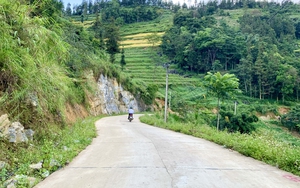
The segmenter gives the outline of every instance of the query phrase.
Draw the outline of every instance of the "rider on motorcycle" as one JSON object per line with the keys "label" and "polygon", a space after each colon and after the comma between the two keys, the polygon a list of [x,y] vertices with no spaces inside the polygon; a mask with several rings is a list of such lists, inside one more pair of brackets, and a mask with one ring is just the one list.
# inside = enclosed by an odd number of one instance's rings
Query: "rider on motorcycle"
{"label": "rider on motorcycle", "polygon": [[128,111],[129,115],[128,113],[128,120],[130,116],[134,117],[133,116],[134,111],[132,107],[130,107]]}

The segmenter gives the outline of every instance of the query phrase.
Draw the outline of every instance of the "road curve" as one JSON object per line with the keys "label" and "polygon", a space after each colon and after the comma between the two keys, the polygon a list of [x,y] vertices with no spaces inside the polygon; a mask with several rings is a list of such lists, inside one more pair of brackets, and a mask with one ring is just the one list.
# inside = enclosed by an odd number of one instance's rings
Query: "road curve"
{"label": "road curve", "polygon": [[36,186],[36,188],[300,188],[300,178],[291,174],[248,157],[243,156],[236,152],[223,148],[220,146],[205,140],[159,128],[154,127],[143,124],[138,121],[138,114],[131,123],[127,121],[126,115],[103,118],[96,122],[98,137],[93,140],[92,144],[83,151],[66,167],[52,174]]}

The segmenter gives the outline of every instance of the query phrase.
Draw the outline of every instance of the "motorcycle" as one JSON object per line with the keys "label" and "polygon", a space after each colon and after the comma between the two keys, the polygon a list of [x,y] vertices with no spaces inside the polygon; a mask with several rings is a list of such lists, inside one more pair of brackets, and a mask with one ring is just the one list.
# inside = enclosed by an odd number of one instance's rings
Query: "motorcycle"
{"label": "motorcycle", "polygon": [[133,119],[133,114],[129,114],[128,120],[131,122],[134,118]]}

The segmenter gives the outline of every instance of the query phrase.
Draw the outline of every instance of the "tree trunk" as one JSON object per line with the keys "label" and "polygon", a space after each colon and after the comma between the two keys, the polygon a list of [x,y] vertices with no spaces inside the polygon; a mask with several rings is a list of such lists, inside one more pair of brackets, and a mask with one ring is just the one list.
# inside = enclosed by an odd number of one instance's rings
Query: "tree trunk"
{"label": "tree trunk", "polygon": [[236,115],[237,111],[237,101],[235,101],[234,104],[234,115]]}
{"label": "tree trunk", "polygon": [[[284,93],[284,92],[282,92],[282,98],[283,104],[285,99],[284,96],[285,98]],[[285,86],[283,82],[282,88],[285,88],[283,87]]]}
{"label": "tree trunk", "polygon": [[261,81],[259,84],[259,98],[261,101],[262,97],[262,90]]}
{"label": "tree trunk", "polygon": [[249,89],[250,97],[252,97],[252,85],[250,81]]}
{"label": "tree trunk", "polygon": [[219,130],[219,126],[220,114],[219,115],[220,107],[220,98],[218,98],[218,103],[217,116],[217,132]]}

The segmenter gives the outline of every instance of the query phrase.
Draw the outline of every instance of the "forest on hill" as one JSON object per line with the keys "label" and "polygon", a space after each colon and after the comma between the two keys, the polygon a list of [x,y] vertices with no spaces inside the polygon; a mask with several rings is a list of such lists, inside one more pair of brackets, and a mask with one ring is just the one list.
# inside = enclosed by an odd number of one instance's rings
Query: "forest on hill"
{"label": "forest on hill", "polygon": [[185,3],[181,6],[170,1],[166,2],[160,1],[83,1],[81,5],[74,6],[72,12],[70,3],[66,8],[65,14],[69,16],[74,15],[81,15],[83,19],[88,18],[88,14],[100,14],[102,24],[109,23],[113,17],[116,25],[120,27],[125,24],[153,20],[162,14],[161,9],[171,10],[174,14],[173,26],[167,30],[165,34],[162,38],[161,48],[164,55],[166,55],[171,63],[176,65],[180,73],[203,74],[217,71],[234,73],[239,78],[241,87],[245,95],[261,99],[293,100],[298,100],[299,96],[300,79],[299,75],[299,48],[300,28],[299,5],[289,1],[276,2],[240,0],[238,1],[209,1],[206,3],[196,1],[189,6]]}

